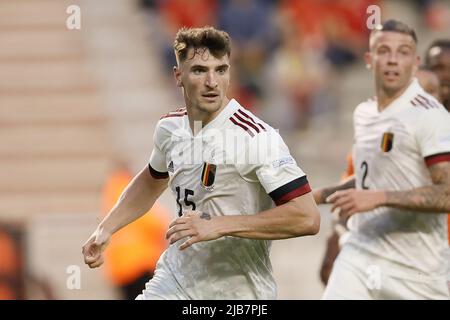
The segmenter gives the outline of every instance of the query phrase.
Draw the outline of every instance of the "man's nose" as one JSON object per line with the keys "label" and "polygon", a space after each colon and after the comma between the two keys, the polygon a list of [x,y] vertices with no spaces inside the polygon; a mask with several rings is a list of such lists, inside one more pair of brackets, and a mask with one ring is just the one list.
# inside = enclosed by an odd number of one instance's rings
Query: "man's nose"
{"label": "man's nose", "polygon": [[397,64],[398,62],[397,56],[394,52],[393,54],[390,54],[388,60],[388,64]]}
{"label": "man's nose", "polygon": [[218,85],[216,77],[213,72],[208,72],[206,79],[205,84],[207,87],[214,88]]}

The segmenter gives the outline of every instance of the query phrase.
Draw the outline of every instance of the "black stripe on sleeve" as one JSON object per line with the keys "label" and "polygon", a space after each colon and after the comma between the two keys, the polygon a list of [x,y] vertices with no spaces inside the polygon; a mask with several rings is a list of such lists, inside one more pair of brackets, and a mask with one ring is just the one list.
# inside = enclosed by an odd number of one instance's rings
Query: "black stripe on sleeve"
{"label": "black stripe on sleeve", "polygon": [[269,193],[269,195],[278,206],[292,199],[302,195],[311,191],[306,175],[296,179],[280,187]]}
{"label": "black stripe on sleeve", "polygon": [[149,171],[151,175],[154,179],[165,179],[169,177],[168,172],[161,172],[157,171],[151,167],[150,163],[148,166],[149,170]]}

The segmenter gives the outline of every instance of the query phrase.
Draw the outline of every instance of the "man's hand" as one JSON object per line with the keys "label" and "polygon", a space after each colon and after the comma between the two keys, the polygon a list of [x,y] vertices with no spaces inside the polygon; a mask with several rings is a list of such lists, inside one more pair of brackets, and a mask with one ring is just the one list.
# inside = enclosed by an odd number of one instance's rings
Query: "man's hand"
{"label": "man's hand", "polygon": [[325,203],[323,199],[323,189],[321,188],[317,189],[314,189],[312,192],[314,199],[317,205]]}
{"label": "man's hand", "polygon": [[91,268],[95,268],[100,266],[103,264],[104,260],[103,256],[103,252],[108,244],[110,239],[111,235],[103,229],[97,229],[85,243],[82,248],[82,252],[84,256],[84,260],[87,265]]}
{"label": "man's hand", "polygon": [[213,217],[208,213],[196,211],[187,211],[183,216],[174,220],[169,226],[169,228],[166,234],[166,239],[169,239],[170,245],[181,239],[188,237],[188,239],[178,248],[181,250],[185,249],[193,244],[197,242],[213,240],[221,237],[222,235],[219,231],[220,224],[219,226],[220,217]]}
{"label": "man's hand", "polygon": [[347,190],[351,188],[355,188],[355,179],[353,175],[348,177],[343,181],[339,184],[335,186],[326,187],[314,189],[312,193],[315,201],[317,205],[323,204],[327,203],[326,199],[331,195],[338,191],[343,190]]}
{"label": "man's hand", "polygon": [[332,212],[337,209],[339,210],[339,217],[343,219],[347,219],[354,214],[360,212],[369,211],[383,205],[386,201],[386,193],[382,191],[348,189],[348,190],[337,191],[327,198],[326,203],[333,203]]}

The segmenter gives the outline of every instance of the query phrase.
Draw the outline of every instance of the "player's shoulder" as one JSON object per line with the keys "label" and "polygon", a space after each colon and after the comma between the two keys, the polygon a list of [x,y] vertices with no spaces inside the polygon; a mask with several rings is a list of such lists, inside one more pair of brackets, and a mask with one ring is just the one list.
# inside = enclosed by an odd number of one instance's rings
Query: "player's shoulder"
{"label": "player's shoulder", "polygon": [[[176,109],[165,114],[160,117],[160,121],[163,120],[166,122],[169,121],[176,121],[176,119],[179,119],[185,116],[187,116],[187,111],[186,107],[180,107]],[[164,120],[165,119],[167,120]]]}
{"label": "player's shoulder", "polygon": [[377,102],[376,97],[371,97],[362,102],[357,105],[354,111],[354,117],[367,116],[371,116],[377,113]]}
{"label": "player's shoulder", "polygon": [[421,130],[433,130],[438,127],[440,128],[447,127],[450,122],[450,114],[440,102],[433,96],[422,90],[417,90],[405,100],[406,106],[398,116],[399,120],[409,127],[414,132],[424,132]]}
{"label": "player's shoulder", "polygon": [[423,90],[418,90],[408,99],[407,103],[409,107],[409,111],[413,110],[413,112],[424,114],[439,114],[442,112],[447,112],[444,106],[433,96],[429,94]]}
{"label": "player's shoulder", "polygon": [[250,111],[242,106],[238,106],[233,113],[229,115],[227,122],[227,127],[231,128],[235,130],[242,135],[247,136],[253,138],[264,135],[273,131],[273,128]]}
{"label": "player's shoulder", "polygon": [[161,116],[159,120],[157,125],[157,129],[165,129],[172,130],[177,128],[178,127],[182,126],[185,120],[185,117],[187,117],[187,111],[186,107],[180,107]]}
{"label": "player's shoulder", "polygon": [[162,145],[169,139],[171,139],[174,134],[178,133],[183,134],[186,126],[186,122],[187,113],[186,108],[180,108],[169,112],[161,116],[155,127],[154,136],[155,141],[157,141]]}

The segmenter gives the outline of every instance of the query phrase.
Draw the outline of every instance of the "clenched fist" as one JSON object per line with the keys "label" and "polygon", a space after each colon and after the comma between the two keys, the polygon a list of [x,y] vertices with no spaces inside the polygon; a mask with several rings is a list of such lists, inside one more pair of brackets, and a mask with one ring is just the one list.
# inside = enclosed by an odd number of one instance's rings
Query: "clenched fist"
{"label": "clenched fist", "polygon": [[84,260],[87,265],[91,268],[95,268],[100,266],[104,263],[103,253],[109,242],[111,235],[103,229],[97,229],[90,237],[82,247],[82,252],[84,256]]}

